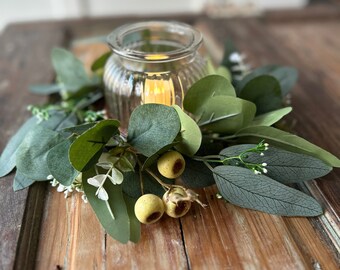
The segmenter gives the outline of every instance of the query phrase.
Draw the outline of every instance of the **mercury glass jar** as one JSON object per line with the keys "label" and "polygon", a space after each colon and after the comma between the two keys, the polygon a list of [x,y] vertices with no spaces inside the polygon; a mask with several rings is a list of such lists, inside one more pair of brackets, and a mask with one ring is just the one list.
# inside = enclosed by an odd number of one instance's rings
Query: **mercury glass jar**
{"label": "mercury glass jar", "polygon": [[112,49],[113,53],[106,63],[104,74],[105,94],[110,116],[120,120],[123,127],[128,120],[130,115],[134,108],[141,104],[150,103],[159,103],[169,105],[177,104],[182,107],[182,102],[186,91],[193,83],[207,74],[206,62],[197,51],[202,43],[202,34],[198,31],[187,24],[175,22],[151,21],[131,24],[122,26],[113,31],[108,37],[108,41],[109,45]]}

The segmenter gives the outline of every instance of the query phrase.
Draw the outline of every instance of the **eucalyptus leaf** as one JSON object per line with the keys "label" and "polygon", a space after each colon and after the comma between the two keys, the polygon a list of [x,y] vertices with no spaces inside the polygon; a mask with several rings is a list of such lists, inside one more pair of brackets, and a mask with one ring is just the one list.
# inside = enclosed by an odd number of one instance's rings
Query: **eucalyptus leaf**
{"label": "eucalyptus leaf", "polygon": [[292,107],[286,107],[280,109],[268,112],[267,113],[256,116],[253,121],[248,125],[250,126],[270,126],[282,119],[285,115],[289,114],[292,110]]}
{"label": "eucalyptus leaf", "polygon": [[69,159],[73,167],[80,172],[86,171],[96,163],[99,158],[104,147],[111,137],[118,133],[119,122],[116,120],[102,120],[78,137],[72,144],[69,151]]}
{"label": "eucalyptus leaf", "polygon": [[135,243],[136,243],[140,240],[141,232],[141,225],[139,221],[136,217],[134,210],[134,206],[136,202],[136,199],[130,197],[124,194],[123,195],[124,199],[126,204],[127,210],[129,216],[130,224],[130,238],[129,240]]}
{"label": "eucalyptus leaf", "polygon": [[219,96],[230,96],[235,97],[236,95],[234,88],[231,83],[227,79],[222,76],[218,75],[208,75],[193,84],[188,90],[183,101],[183,105],[185,110],[196,115],[200,113],[201,109],[207,100],[208,100],[212,97]]}
{"label": "eucalyptus leaf", "polygon": [[47,157],[48,151],[56,145],[60,143],[64,140],[62,136],[59,133],[43,127],[41,126],[37,126],[29,132],[28,132],[23,141],[18,148],[16,156],[16,162],[17,170],[28,177],[37,181],[46,181],[47,177],[50,173],[47,164]]}
{"label": "eucalyptus leaf", "polygon": [[256,106],[251,102],[239,98],[228,96],[215,96],[209,98],[203,106],[200,117],[197,124],[204,130],[208,130],[217,133],[231,134],[234,133],[243,127],[248,125],[253,119],[255,115],[256,110]]}
{"label": "eucalyptus leaf", "polygon": [[106,62],[112,54],[112,52],[110,51],[108,52],[107,52],[102,55],[97,59],[95,60],[91,66],[91,70],[94,71],[96,71],[100,69],[104,68],[104,67],[106,63]]}
{"label": "eucalyptus leaf", "polygon": [[296,69],[291,67],[283,66],[272,65],[268,65],[266,66],[260,67],[256,69],[249,74],[243,79],[239,85],[239,89],[241,89],[251,80],[259,76],[264,75],[270,75],[274,77],[279,81],[281,88],[282,93],[282,97],[286,96],[290,91],[292,89],[296,82],[298,77],[298,73]]}
{"label": "eucalyptus leaf", "polygon": [[217,66],[216,73],[218,75],[220,75],[227,79],[229,81],[233,80],[232,79],[232,76],[230,70],[223,66],[219,66],[218,68]]}
{"label": "eucalyptus leaf", "polygon": [[69,156],[68,155],[70,147],[74,139],[68,139],[60,143],[55,146],[48,152],[47,157],[47,162],[48,168],[51,174],[59,182],[65,186],[70,186],[73,182],[75,178],[80,174],[71,164],[69,160]]}
{"label": "eucalyptus leaf", "polygon": [[28,119],[11,138],[4,149],[1,155],[0,160],[0,177],[2,177],[6,175],[12,171],[16,165],[16,156],[18,152],[18,148],[27,134],[30,130],[37,126],[38,122],[38,120],[35,116]]}
{"label": "eucalyptus leaf", "polygon": [[242,129],[235,134],[235,138],[239,138],[239,141],[244,142],[258,143],[260,141],[264,139],[269,143],[273,145],[284,149],[290,151],[304,154],[309,155],[322,160],[331,166],[336,167],[340,167],[340,161],[337,157],[323,149],[313,144],[302,138],[284,131],[271,127],[259,126],[254,127],[247,127]]}
{"label": "eucalyptus leaf", "polygon": [[85,85],[92,84],[85,70],[83,63],[71,53],[71,52],[61,48],[53,48],[51,58],[52,56],[52,63],[57,75],[57,79],[63,84],[67,91],[74,92],[80,88]]}
{"label": "eucalyptus leaf", "polygon": [[257,77],[256,77],[249,81],[242,89],[239,95],[239,97],[243,99],[248,100],[256,104],[257,110],[257,114],[262,114],[282,107],[281,87],[278,81],[275,77],[267,75],[262,75]]}
{"label": "eucalyptus leaf", "polygon": [[190,156],[194,155],[198,150],[200,147],[202,140],[202,136],[200,128],[198,126],[195,121],[182,110],[179,106],[175,105],[173,105],[178,114],[181,124],[180,136],[181,138],[180,143],[175,146],[175,149],[184,154]]}
{"label": "eucalyptus leaf", "polygon": [[93,127],[96,123],[97,122],[92,122],[90,123],[86,123],[75,126],[70,127],[62,129],[61,132],[63,132],[67,134],[73,134],[80,135],[82,134],[89,129]]}
{"label": "eucalyptus leaf", "polygon": [[190,158],[185,158],[186,165],[183,174],[181,175],[181,179],[183,182],[185,187],[192,188],[202,188],[210,186],[216,183],[211,172],[207,167],[202,161],[197,161]]}
{"label": "eucalyptus leaf", "polygon": [[135,149],[146,157],[150,157],[159,151],[159,150],[173,142],[180,130],[180,121],[177,113],[174,108],[159,104],[146,104],[138,107],[132,112],[129,123],[128,130],[128,141]]}
{"label": "eucalyptus leaf", "polygon": [[232,76],[228,68],[224,66],[218,66],[216,69],[210,57],[206,59],[207,65],[207,71],[208,75],[219,75],[225,78],[229,81],[233,80],[232,79]]}
{"label": "eucalyptus leaf", "polygon": [[[319,159],[307,155],[291,152],[270,146],[268,150],[264,151],[264,155],[262,156],[258,153],[250,152],[246,153],[246,157],[243,157],[243,160],[250,163],[261,164],[265,163],[267,164],[266,168],[268,172],[266,174],[267,176],[284,184],[306,181],[321,177],[329,173],[332,169],[332,168]],[[239,155],[248,149],[253,148],[257,145],[253,144],[244,144],[242,145],[235,145],[222,150],[219,154],[223,157],[231,157]]]}
{"label": "eucalyptus leaf", "polygon": [[41,122],[40,125],[44,127],[49,129],[58,131],[71,126],[73,126],[78,123],[76,122],[78,121],[76,115],[72,114],[68,114],[64,112],[60,111],[50,111],[49,113],[50,117],[48,119]]}
{"label": "eucalyptus leaf", "polygon": [[96,174],[93,169],[84,172],[82,176],[83,181],[82,181],[85,194],[98,219],[104,228],[110,236],[122,243],[127,243],[130,238],[130,221],[125,201],[123,196],[122,189],[121,185],[113,185],[108,179],[104,184],[104,188],[109,195],[108,201],[102,200],[95,196],[97,188],[87,183],[87,179],[92,177]]}
{"label": "eucalyptus leaf", "polygon": [[271,214],[286,216],[317,216],[323,214],[323,211],[319,203],[313,198],[299,191],[284,185],[264,175],[256,175],[250,170],[245,168],[230,166],[218,166],[213,169],[214,176],[219,191],[224,198],[230,202],[236,205],[247,208],[262,211]]}
{"label": "eucalyptus leaf", "polygon": [[13,183],[13,190],[16,191],[21,190],[31,185],[36,181],[30,178],[18,171],[16,171],[16,172]]}
{"label": "eucalyptus leaf", "polygon": [[45,95],[49,95],[57,93],[59,93],[61,89],[60,85],[56,84],[49,84],[47,85],[31,85],[29,88],[30,92],[35,93],[33,94]]}

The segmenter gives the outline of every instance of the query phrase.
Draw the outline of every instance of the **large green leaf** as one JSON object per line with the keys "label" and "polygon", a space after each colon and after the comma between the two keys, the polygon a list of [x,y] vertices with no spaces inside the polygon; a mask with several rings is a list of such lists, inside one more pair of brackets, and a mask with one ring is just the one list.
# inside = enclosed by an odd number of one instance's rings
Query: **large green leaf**
{"label": "large green leaf", "polygon": [[16,171],[16,172],[13,183],[13,190],[16,191],[21,190],[31,185],[36,181],[30,178],[18,171]]}
{"label": "large green leaf", "polygon": [[78,176],[79,172],[70,164],[68,152],[73,141],[73,139],[68,139],[60,143],[55,146],[48,152],[47,157],[47,162],[48,168],[51,174],[55,179],[63,185],[67,186],[71,185],[75,178]]}
{"label": "large green leaf", "polygon": [[72,144],[69,151],[69,159],[74,168],[79,171],[82,172],[87,170],[95,164],[99,158],[104,147],[111,137],[118,133],[119,122],[116,120],[102,120],[78,137]]}
{"label": "large green leaf", "polygon": [[47,155],[49,150],[64,140],[62,136],[58,133],[49,129],[45,128],[41,126],[36,126],[34,129],[27,133],[23,141],[20,145],[17,151],[16,158],[16,162],[17,170],[26,176],[37,181],[46,181],[47,177],[50,173],[47,164]]}
{"label": "large green leaf", "polygon": [[185,170],[181,176],[181,180],[183,181],[185,187],[192,188],[203,188],[215,184],[215,181],[213,177],[212,173],[202,161],[197,161],[190,158],[185,159],[186,163]]}
{"label": "large green leaf", "polygon": [[32,117],[26,121],[9,141],[6,146],[1,155],[0,160],[0,177],[2,177],[6,175],[11,172],[14,168],[16,164],[16,155],[18,152],[18,148],[27,134],[33,127],[37,126],[38,119],[36,117]]}
{"label": "large green leaf", "polygon": [[176,150],[180,152],[189,156],[193,155],[197,152],[200,147],[202,139],[202,135],[200,129],[194,120],[183,111],[179,106],[175,105],[173,105],[178,114],[181,124],[180,136],[181,138],[180,143],[175,146]]}
{"label": "large green leaf", "polygon": [[[246,153],[246,157],[243,158],[244,161],[257,164],[261,164],[265,163],[267,164],[266,168],[268,172],[266,174],[267,176],[280,182],[286,184],[310,180],[321,177],[329,173],[332,169],[332,168],[319,159],[309,156],[288,151],[270,146],[268,150],[264,151],[264,155],[262,156],[258,153],[250,152]],[[237,156],[247,150],[256,146],[255,144],[243,144],[233,146],[223,149],[220,153],[221,157],[230,157]]]}
{"label": "large green leaf", "polygon": [[236,95],[234,88],[231,83],[227,79],[222,76],[218,75],[208,75],[195,83],[190,87],[186,94],[184,99],[183,104],[185,110],[192,113],[196,115],[200,113],[202,107],[207,100],[212,97],[217,96],[231,96],[235,97]]}
{"label": "large green leaf", "polygon": [[267,113],[256,116],[253,121],[248,125],[250,126],[270,126],[282,119],[285,115],[289,114],[292,110],[292,107],[285,107],[287,108],[282,108],[277,110],[271,111]]}
{"label": "large green leaf", "polygon": [[219,191],[224,198],[230,202],[236,205],[247,208],[262,211],[267,213],[285,216],[316,216],[321,215],[323,211],[319,203],[313,198],[299,191],[284,185],[264,175],[256,175],[250,170],[245,168],[230,166],[217,166],[213,171],[217,186]]}
{"label": "large green leaf", "polygon": [[102,55],[97,59],[95,60],[91,66],[91,70],[94,71],[96,71],[100,69],[104,68],[104,67],[106,63],[106,62],[112,54],[112,52],[110,51],[108,52],[107,52]]}
{"label": "large green leaf", "polygon": [[108,179],[104,184],[104,188],[107,192],[109,197],[108,201],[104,201],[100,199],[95,195],[97,188],[93,186],[88,184],[87,179],[95,175],[94,169],[91,169],[83,173],[82,177],[83,181],[82,181],[85,194],[98,219],[104,228],[110,236],[122,243],[127,243],[130,238],[130,221],[128,212],[125,201],[123,196],[122,189],[121,185],[113,185]]}
{"label": "large green leaf", "polygon": [[213,132],[220,133],[230,134],[234,133],[243,127],[248,125],[253,119],[255,115],[256,110],[256,106],[251,102],[239,98],[227,96],[215,96],[209,98],[203,106],[202,108],[201,115],[198,121],[198,125],[204,130],[208,130]]}
{"label": "large green leaf", "polygon": [[32,93],[42,95],[50,95],[55,93],[59,93],[59,92],[61,89],[60,85],[56,84],[49,84],[47,85],[33,85],[29,87],[29,89]]}
{"label": "large green leaf", "polygon": [[90,123],[86,123],[75,126],[69,127],[62,130],[61,130],[63,133],[71,135],[72,134],[80,135],[82,134],[90,128],[92,128],[96,123],[97,122],[92,122]]}
{"label": "large green leaf", "polygon": [[300,153],[312,156],[321,159],[329,165],[335,167],[340,167],[340,159],[323,149],[313,144],[302,138],[284,131],[272,127],[259,126],[255,127],[247,127],[241,130],[234,135],[239,138],[243,142],[248,142],[257,143],[264,139],[269,143],[289,151]]}
{"label": "large green leaf", "polygon": [[130,118],[128,129],[128,142],[139,152],[145,156],[149,157],[158,152],[159,150],[173,142],[180,130],[180,121],[177,113],[174,108],[159,104],[146,104],[138,107],[134,110]]}
{"label": "large green leaf", "polygon": [[249,74],[240,82],[239,87],[240,90],[251,80],[256,77],[263,75],[270,75],[276,78],[279,82],[281,87],[282,95],[283,97],[287,95],[296,83],[298,77],[298,73],[296,69],[291,67],[281,66],[271,65],[266,66],[260,67],[256,69]]}
{"label": "large green leaf", "polygon": [[40,125],[44,127],[52,130],[56,130],[58,131],[68,127],[73,126],[78,123],[77,122],[77,118],[75,114],[68,114],[64,112],[60,111],[50,111],[49,113],[50,117],[46,120],[41,122]]}
{"label": "large green leaf", "polygon": [[239,96],[240,98],[245,99],[251,101],[256,104],[257,110],[257,114],[262,114],[282,107],[282,103],[281,90],[280,85],[278,81],[275,77],[267,75],[262,75],[257,77],[256,77],[249,81],[242,89]]}
{"label": "large green leaf", "polygon": [[130,236],[129,240],[135,243],[136,243],[140,240],[141,232],[141,225],[135,214],[134,210],[134,206],[136,202],[136,199],[130,197],[124,194],[123,193],[124,200],[126,204],[127,210],[129,216],[130,224]]}
{"label": "large green leaf", "polygon": [[57,75],[57,79],[62,83],[67,90],[73,92],[77,90],[83,86],[92,83],[88,76],[85,70],[83,63],[72,54],[71,52],[61,48],[53,48],[51,58],[52,56],[52,63]]}

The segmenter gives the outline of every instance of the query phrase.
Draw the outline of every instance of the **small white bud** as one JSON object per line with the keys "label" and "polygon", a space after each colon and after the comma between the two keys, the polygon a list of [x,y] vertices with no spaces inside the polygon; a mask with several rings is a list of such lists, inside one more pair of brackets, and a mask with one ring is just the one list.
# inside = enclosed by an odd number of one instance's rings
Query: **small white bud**
{"label": "small white bud", "polygon": [[269,171],[265,168],[262,169],[263,173],[267,173]]}
{"label": "small white bud", "polygon": [[52,180],[54,178],[53,175],[49,174],[51,175],[48,175],[46,179],[48,180]]}
{"label": "small white bud", "polygon": [[270,145],[268,143],[264,143],[264,146],[267,147]]}
{"label": "small white bud", "polygon": [[257,170],[254,170],[254,172],[256,175],[260,175],[262,173]]}
{"label": "small white bud", "polygon": [[262,166],[265,166],[263,167],[267,166],[267,163],[262,163]]}
{"label": "small white bud", "polygon": [[264,156],[264,153],[262,152],[261,151],[260,156]]}

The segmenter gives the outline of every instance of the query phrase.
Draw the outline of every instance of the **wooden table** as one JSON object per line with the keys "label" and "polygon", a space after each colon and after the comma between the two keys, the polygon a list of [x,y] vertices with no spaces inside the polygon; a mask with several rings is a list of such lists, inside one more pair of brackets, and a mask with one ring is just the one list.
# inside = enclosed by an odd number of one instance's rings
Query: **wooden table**
{"label": "wooden table", "polygon": [[[101,227],[89,205],[82,203],[79,196],[72,196],[66,200],[46,183],[35,184],[30,188],[16,193],[12,191],[13,173],[0,181],[0,269],[176,269],[340,269],[339,243],[340,225],[340,170],[336,170],[325,177],[299,187],[312,194],[325,206],[326,214],[318,218],[291,218],[279,217],[239,208],[216,199],[214,186],[200,192],[202,200],[210,206],[206,210],[194,205],[188,215],[178,220],[165,218],[156,224],[142,227],[141,243],[122,245],[111,239]],[[300,76],[292,98],[294,110],[291,117],[296,120],[295,132],[340,157],[340,22],[339,9],[332,8],[328,13],[324,11],[317,16],[312,12],[294,13],[284,16],[270,14],[259,19],[213,19],[203,16],[193,16],[174,18],[194,25],[204,33],[207,49],[215,60],[221,57],[224,39],[228,36],[232,37],[238,48],[247,54],[249,62],[254,66],[272,63],[294,66],[298,68]],[[25,105],[44,102],[44,98],[31,94],[27,91],[29,85],[52,82],[54,76],[49,56],[52,47],[59,46],[69,47],[86,62],[103,50],[103,46],[73,42],[79,39],[106,34],[119,25],[137,19],[122,18],[118,19],[80,20],[56,23],[51,22],[9,25],[0,37],[0,121],[1,125],[0,150],[4,148],[7,141],[28,116]]]}

